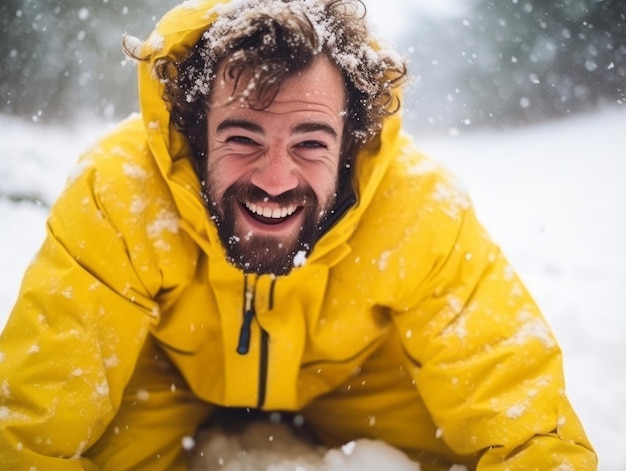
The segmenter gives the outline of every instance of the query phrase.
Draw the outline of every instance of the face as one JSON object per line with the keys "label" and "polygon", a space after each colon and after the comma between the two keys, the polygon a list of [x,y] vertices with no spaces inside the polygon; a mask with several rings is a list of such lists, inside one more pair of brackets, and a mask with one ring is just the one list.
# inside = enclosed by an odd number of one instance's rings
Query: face
{"label": "face", "polygon": [[209,208],[217,224],[219,233],[231,261],[247,272],[285,274],[292,270],[294,255],[300,251],[310,252],[319,237],[318,225],[335,203],[344,122],[346,97],[341,73],[327,58],[319,57],[309,68],[285,80],[273,102],[264,110],[252,109],[244,97],[251,77],[241,80],[236,90],[234,80],[224,78],[220,67],[209,99],[208,126],[208,160],[206,185]]}

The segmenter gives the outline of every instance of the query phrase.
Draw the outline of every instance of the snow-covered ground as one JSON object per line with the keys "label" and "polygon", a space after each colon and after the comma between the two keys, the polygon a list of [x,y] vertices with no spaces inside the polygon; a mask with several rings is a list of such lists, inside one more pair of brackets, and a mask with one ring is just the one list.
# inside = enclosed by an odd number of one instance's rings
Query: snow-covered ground
{"label": "snow-covered ground", "polygon": [[[463,130],[453,136],[431,135],[415,136],[423,149],[445,163],[465,181],[483,222],[503,247],[541,305],[564,350],[568,392],[600,456],[600,471],[626,471],[626,366],[625,276],[626,256],[626,191],[621,180],[626,179],[626,109],[622,107],[509,132]],[[17,293],[22,273],[42,241],[48,205],[56,198],[76,157],[103,129],[102,123],[70,128],[48,128],[0,116],[0,221],[0,327],[4,324]],[[358,442],[334,450],[319,450],[301,441],[282,425],[263,423],[236,437],[214,432],[198,442],[195,450],[205,455],[202,461],[229,471],[257,470],[282,471],[408,470],[416,469],[394,450],[379,442]]]}

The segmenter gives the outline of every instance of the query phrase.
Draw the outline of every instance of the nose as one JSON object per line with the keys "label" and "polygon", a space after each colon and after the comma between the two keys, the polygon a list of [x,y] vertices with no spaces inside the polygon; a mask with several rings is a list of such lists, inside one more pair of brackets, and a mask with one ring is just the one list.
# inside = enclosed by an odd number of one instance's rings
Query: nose
{"label": "nose", "polygon": [[280,150],[268,151],[259,162],[259,166],[252,175],[251,183],[264,191],[271,196],[277,196],[291,190],[295,189],[298,185],[298,179],[294,162],[288,152]]}

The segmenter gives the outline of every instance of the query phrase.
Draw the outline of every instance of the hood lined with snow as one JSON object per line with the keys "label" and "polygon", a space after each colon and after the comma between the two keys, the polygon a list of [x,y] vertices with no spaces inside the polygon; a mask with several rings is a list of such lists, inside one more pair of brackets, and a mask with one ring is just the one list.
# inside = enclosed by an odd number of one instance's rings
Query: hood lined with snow
{"label": "hood lined with snow", "polygon": [[[181,60],[209,28],[217,22],[226,5],[236,8],[251,0],[227,2],[212,0],[185,1],[165,15],[145,41],[127,38],[125,44],[132,54],[145,60],[139,61],[138,66],[140,108],[150,147],[161,172],[168,183],[181,216],[181,225],[206,252],[218,257],[225,256],[215,225],[209,218],[201,195],[202,188],[193,164],[192,150],[186,138],[172,126],[167,105],[163,100],[164,86],[155,76],[153,69],[156,61],[165,57]],[[400,117],[392,116],[385,120],[381,133],[362,148],[355,159],[352,177],[358,203],[347,211],[319,241],[307,259],[307,264],[322,259],[325,264],[334,264],[350,251],[346,243],[358,223],[360,216],[368,206],[388,166],[395,149],[400,128]],[[324,30],[321,23],[317,29]],[[302,0],[303,4],[312,3]]]}

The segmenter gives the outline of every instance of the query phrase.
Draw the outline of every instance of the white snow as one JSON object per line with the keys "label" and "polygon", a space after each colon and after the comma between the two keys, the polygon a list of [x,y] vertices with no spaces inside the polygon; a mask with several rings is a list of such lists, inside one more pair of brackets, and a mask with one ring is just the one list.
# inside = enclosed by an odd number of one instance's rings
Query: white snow
{"label": "white snow", "polygon": [[213,470],[217,469],[229,471],[378,471],[385,469],[396,471],[420,471],[420,466],[412,462],[402,453],[382,442],[362,439],[347,443],[341,447],[328,449],[312,446],[303,438],[299,438],[289,425],[269,422],[255,422],[239,434],[224,433],[220,430],[210,430],[200,435],[191,469],[195,471]]}
{"label": "white snow", "polygon": [[150,238],[157,238],[161,236],[163,232],[169,232],[173,234],[177,234],[179,227],[179,219],[177,214],[170,210],[162,209],[158,214],[155,220],[147,226],[146,230]]}
{"label": "white snow", "polygon": [[293,266],[296,267],[300,267],[305,265],[306,264],[307,256],[307,252],[302,250],[299,250],[295,255],[293,259]]}
{"label": "white snow", "polygon": [[134,58],[139,56],[142,45],[142,41],[137,37],[125,34],[123,37],[123,42],[125,55],[126,59],[132,63],[136,63],[138,61]]}
{"label": "white snow", "polygon": [[[400,75],[404,67],[404,59],[382,39],[375,38],[376,46],[370,41],[356,39],[366,32],[356,27],[342,27],[327,13],[323,3],[309,0],[292,0],[286,5],[281,2],[268,2],[261,0],[232,0],[226,3],[218,3],[210,10],[216,14],[216,18],[209,29],[202,35],[207,47],[199,52],[203,62],[202,79],[196,80],[187,95],[187,100],[191,102],[198,96],[207,96],[212,82],[215,78],[220,58],[230,52],[230,46],[237,38],[259,32],[257,17],[282,18],[286,15],[295,18],[285,22],[294,24],[301,22],[310,25],[316,36],[315,41],[318,52],[325,50],[332,61],[339,65],[356,89],[370,97],[382,96],[393,87],[393,81]],[[263,33],[263,43],[271,45],[280,39],[270,29]],[[348,7],[349,15],[357,17],[365,13],[367,9],[362,5],[354,9]],[[251,80],[241,98],[246,98],[249,92],[255,88],[255,80]],[[369,106],[382,110],[389,107],[374,100]],[[364,132],[371,136],[376,130],[376,124],[370,124]],[[340,43],[342,47],[334,47]]]}
{"label": "white snow", "polygon": [[[624,271],[626,264],[626,193],[622,181],[626,176],[626,152],[625,148],[626,110],[617,108],[509,132],[473,131],[468,126],[457,137],[416,134],[416,140],[424,150],[445,163],[465,184],[480,217],[493,237],[501,244],[512,263],[541,306],[564,352],[567,392],[599,454],[601,471],[626,470],[626,366]],[[47,207],[57,196],[78,155],[102,131],[102,125],[85,125],[79,129],[47,128],[35,123],[24,123],[0,116],[3,152],[0,161],[0,219],[0,325],[4,324],[16,296],[23,272],[44,237]],[[379,442],[356,441],[351,454],[342,449],[320,450],[303,441],[279,424],[258,424],[236,438],[216,431],[209,437],[198,437],[195,451],[222,460],[222,468],[231,471],[243,469],[276,471],[303,470],[311,471],[409,469],[397,451]],[[543,336],[537,325],[519,334]],[[11,199],[7,195],[23,195],[24,202]]]}

